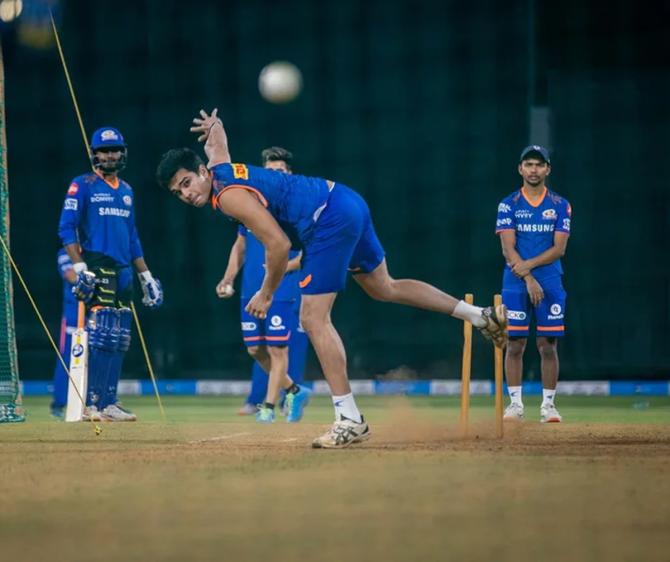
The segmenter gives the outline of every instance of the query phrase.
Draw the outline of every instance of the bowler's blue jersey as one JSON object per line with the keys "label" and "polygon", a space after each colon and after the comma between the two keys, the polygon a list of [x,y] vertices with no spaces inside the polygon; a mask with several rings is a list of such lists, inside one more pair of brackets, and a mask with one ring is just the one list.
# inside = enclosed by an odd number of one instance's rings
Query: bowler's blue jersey
{"label": "bowler's blue jersey", "polygon": [[[245,237],[246,241],[245,263],[243,269],[241,295],[241,299],[251,299],[261,286],[265,275],[265,249],[261,242],[244,225],[240,225],[238,231],[240,235]],[[285,301],[295,301],[299,296],[298,271],[286,273],[273,298],[274,302]],[[291,250],[289,254],[289,259],[296,257],[300,252]]]}
{"label": "bowler's blue jersey", "polygon": [[94,172],[76,177],[69,186],[60,218],[59,233],[63,245],[78,243],[84,251],[100,253],[112,259],[121,266],[128,266],[133,260],[144,256],[135,224],[132,189],[124,180],[119,180],[116,188],[112,186]]}
{"label": "bowler's blue jersey", "polygon": [[243,164],[218,164],[211,169],[214,175],[211,201],[214,208],[218,209],[218,199],[225,190],[231,188],[243,188],[255,194],[283,229],[294,244],[299,242],[304,244],[310,237],[317,219],[327,203],[330,192],[328,182],[323,179],[291,174]]}
{"label": "bowler's blue jersey", "polygon": [[[546,187],[544,193],[538,204],[533,205],[526,197],[523,189],[518,190],[507,197],[499,204],[496,225],[496,233],[512,229],[516,234],[516,250],[524,260],[532,258],[544,252],[553,246],[555,232],[561,232],[570,233],[571,207],[568,201]],[[552,263],[534,268],[531,274],[540,282],[560,276],[564,273],[559,259]],[[522,283],[506,265],[503,280],[505,285]]]}

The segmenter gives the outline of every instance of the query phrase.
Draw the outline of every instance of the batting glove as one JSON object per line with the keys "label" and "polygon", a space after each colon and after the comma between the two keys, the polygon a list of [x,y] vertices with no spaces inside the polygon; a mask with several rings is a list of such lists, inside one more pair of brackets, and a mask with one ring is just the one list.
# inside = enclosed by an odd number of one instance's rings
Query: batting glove
{"label": "batting glove", "polygon": [[143,293],[142,303],[146,306],[152,308],[157,308],[161,306],[163,302],[163,292],[161,284],[159,280],[154,278],[149,271],[145,271],[138,274]]}
{"label": "batting glove", "polygon": [[90,302],[94,296],[97,280],[94,273],[86,270],[78,272],[77,281],[71,289],[77,299],[86,303]]}

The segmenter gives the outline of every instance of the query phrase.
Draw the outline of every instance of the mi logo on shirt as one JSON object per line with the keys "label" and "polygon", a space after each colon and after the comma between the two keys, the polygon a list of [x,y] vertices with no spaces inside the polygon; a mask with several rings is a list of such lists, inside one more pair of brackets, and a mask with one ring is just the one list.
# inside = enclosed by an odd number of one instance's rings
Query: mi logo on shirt
{"label": "mi logo on shirt", "polygon": [[232,164],[234,178],[239,179],[247,180],[249,179],[247,166],[243,164],[239,164],[235,163],[237,164]]}

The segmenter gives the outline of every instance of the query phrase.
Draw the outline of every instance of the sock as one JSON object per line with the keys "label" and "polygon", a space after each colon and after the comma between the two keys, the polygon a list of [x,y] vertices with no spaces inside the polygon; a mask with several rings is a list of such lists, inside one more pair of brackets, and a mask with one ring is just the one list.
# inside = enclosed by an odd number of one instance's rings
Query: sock
{"label": "sock", "polygon": [[300,389],[300,388],[297,384],[293,383],[292,384],[289,388],[286,389],[287,394],[288,393],[295,394],[299,393]]}
{"label": "sock", "polygon": [[476,327],[483,327],[487,324],[485,319],[481,315],[483,308],[468,304],[464,300],[459,301],[452,314],[453,317],[472,323]]}
{"label": "sock", "polygon": [[352,393],[340,396],[333,395],[332,399],[335,411],[336,420],[343,416],[357,423],[361,423],[362,417],[357,407]]}
{"label": "sock", "polygon": [[508,386],[508,391],[511,401],[511,403],[516,404],[523,406],[522,399],[522,386]]}
{"label": "sock", "polygon": [[543,388],[542,393],[543,397],[542,406],[549,405],[554,405],[554,400],[556,392],[556,390],[554,389],[547,389]]}
{"label": "sock", "polygon": [[263,406],[264,408],[268,408],[272,410],[274,410],[275,406],[273,403],[265,402],[264,401]]}

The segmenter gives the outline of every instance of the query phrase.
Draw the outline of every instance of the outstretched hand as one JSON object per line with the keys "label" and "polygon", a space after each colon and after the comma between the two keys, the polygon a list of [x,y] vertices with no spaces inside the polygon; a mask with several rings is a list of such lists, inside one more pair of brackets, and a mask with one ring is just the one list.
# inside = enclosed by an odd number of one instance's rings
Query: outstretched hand
{"label": "outstretched hand", "polygon": [[218,124],[222,126],[222,120],[217,116],[218,108],[214,108],[210,114],[201,109],[199,113],[201,117],[195,117],[193,120],[194,125],[190,128],[190,132],[201,133],[197,140],[200,142],[205,142],[209,137],[210,132],[213,127]]}

